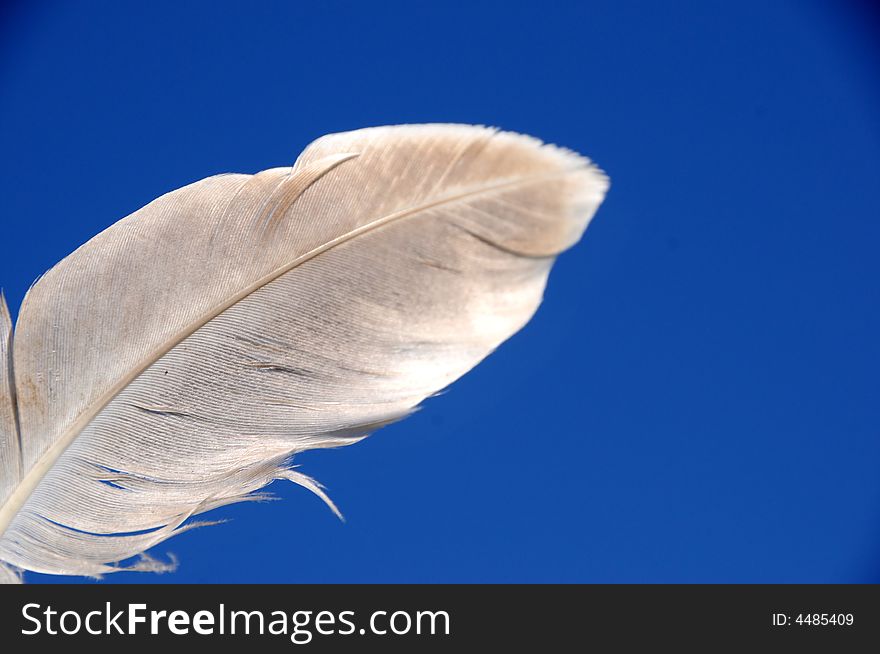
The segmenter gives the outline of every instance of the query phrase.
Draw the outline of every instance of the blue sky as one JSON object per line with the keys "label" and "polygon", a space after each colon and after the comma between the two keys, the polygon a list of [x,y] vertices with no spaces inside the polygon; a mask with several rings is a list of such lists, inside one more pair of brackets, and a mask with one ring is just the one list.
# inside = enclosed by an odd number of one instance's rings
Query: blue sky
{"label": "blue sky", "polygon": [[[541,310],[524,330],[420,413],[350,448],[301,455],[302,469],[325,483],[349,521],[343,525],[310,493],[277,481],[271,488],[283,501],[230,507],[215,513],[229,523],[188,533],[156,548],[176,553],[182,565],[173,576],[115,574],[116,582],[880,582],[880,404],[877,400],[880,320],[880,97],[877,17],[865,3],[693,2],[463,3],[114,2],[18,4],[0,14],[0,280],[14,311],[33,279],[102,228],[169,190],[214,173],[253,171],[291,163],[306,144],[322,134],[380,124],[445,121],[489,124],[532,134],[587,154],[611,174],[612,190],[582,242],[557,262]],[[28,582],[65,580],[29,573]]]}

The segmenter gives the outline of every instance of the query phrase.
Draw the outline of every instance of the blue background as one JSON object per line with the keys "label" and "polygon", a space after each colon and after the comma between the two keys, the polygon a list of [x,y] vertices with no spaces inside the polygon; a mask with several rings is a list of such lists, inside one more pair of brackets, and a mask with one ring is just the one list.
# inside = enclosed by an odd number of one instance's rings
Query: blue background
{"label": "blue background", "polygon": [[[230,523],[185,534],[156,549],[175,552],[182,564],[175,575],[112,574],[107,582],[880,582],[880,404],[877,400],[880,320],[880,96],[877,18],[867,3],[693,2],[488,3],[101,2],[10,5],[0,13],[0,279],[14,311],[34,278],[101,229],[167,191],[211,174],[289,165],[308,142],[322,134],[380,124],[438,121],[481,123],[526,132],[588,154],[610,173],[613,189],[581,244],[560,258],[538,316],[493,356],[413,417],[349,448],[301,455],[303,470],[325,483],[349,521],[342,525],[314,496],[288,483],[270,487],[284,501],[216,511]],[[60,580],[28,573],[28,582]]]}

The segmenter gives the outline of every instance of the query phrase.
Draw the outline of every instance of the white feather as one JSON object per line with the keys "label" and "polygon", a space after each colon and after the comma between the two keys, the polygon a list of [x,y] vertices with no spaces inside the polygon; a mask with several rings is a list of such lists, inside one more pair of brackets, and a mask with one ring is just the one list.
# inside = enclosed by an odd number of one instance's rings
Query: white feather
{"label": "white feather", "polygon": [[[607,191],[607,178],[584,158],[525,136],[462,125],[421,125],[373,128],[326,136],[311,144],[291,168],[270,169],[254,175],[229,174],[208,178],[163,196],[99,234],[44,275],[26,295],[17,321],[11,364],[7,359],[11,333],[4,303],[0,331],[0,560],[13,568],[59,574],[99,575],[120,569],[117,564],[192,526],[188,518],[222,505],[247,499],[273,479],[290,479],[329,500],[314,480],[290,469],[291,456],[303,450],[347,445],[398,419],[470,369],[527,322],[537,308],[554,257],[578,240]],[[153,559],[142,559],[133,569],[158,569]]]}

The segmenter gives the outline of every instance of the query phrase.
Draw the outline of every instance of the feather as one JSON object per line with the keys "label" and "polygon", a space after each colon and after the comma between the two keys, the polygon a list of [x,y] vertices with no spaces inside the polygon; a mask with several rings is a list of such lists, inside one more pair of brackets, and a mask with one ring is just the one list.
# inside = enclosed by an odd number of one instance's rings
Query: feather
{"label": "feather", "polygon": [[164,195],[103,231],[47,272],[24,297],[13,339],[4,302],[0,337],[0,560],[8,569],[95,576],[123,569],[159,570],[162,566],[147,556],[124,569],[118,564],[195,525],[189,519],[216,507],[261,496],[256,492],[275,479],[288,479],[316,493],[335,509],[318,483],[290,466],[296,452],[352,444],[380,427],[400,419],[477,364],[528,321],[538,307],[554,257],[578,241],[608,189],[607,177],[583,157],[525,136],[482,127],[438,124],[370,128],[322,137],[307,147],[292,167],[210,177]]}

